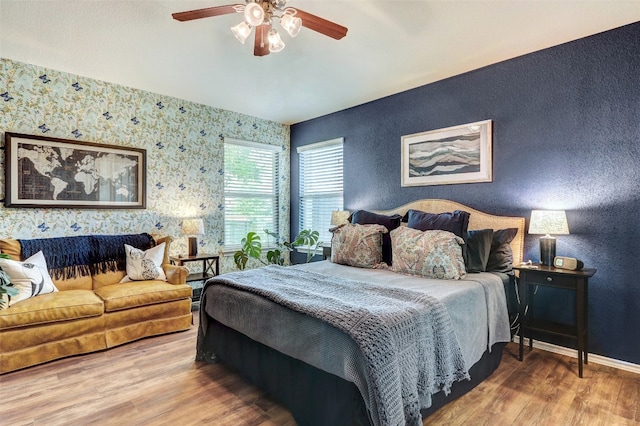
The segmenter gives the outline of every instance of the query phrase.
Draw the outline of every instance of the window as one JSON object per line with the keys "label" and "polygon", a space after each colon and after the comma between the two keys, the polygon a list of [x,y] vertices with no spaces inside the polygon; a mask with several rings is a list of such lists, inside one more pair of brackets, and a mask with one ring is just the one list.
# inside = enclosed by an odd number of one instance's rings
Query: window
{"label": "window", "polygon": [[299,156],[299,200],[300,230],[305,229],[317,230],[320,234],[320,242],[327,243],[331,241],[331,234],[329,230],[331,226],[331,212],[335,210],[343,210],[343,138],[336,139],[300,147],[297,151]]}
{"label": "window", "polygon": [[241,141],[227,138],[224,145],[224,244],[227,249],[233,249],[239,246],[242,240],[248,232],[253,231],[259,234],[263,243],[270,240],[264,233],[264,229],[277,233],[279,232],[279,210],[278,206],[279,194],[279,167],[278,160],[280,147],[257,143]]}

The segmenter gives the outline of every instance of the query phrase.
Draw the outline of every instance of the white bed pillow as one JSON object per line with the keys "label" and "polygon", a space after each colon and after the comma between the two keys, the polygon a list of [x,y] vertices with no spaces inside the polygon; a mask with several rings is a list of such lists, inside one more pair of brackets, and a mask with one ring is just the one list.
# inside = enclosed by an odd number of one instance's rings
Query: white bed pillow
{"label": "white bed pillow", "polygon": [[49,274],[45,258],[41,250],[24,261],[19,261],[8,259],[0,258],[0,267],[9,276],[11,284],[19,291],[18,295],[11,297],[8,304],[10,307],[16,303],[41,294],[57,292],[58,290],[53,283]]}
{"label": "white bed pillow", "polygon": [[120,281],[123,282],[146,280],[159,280],[166,281],[167,279],[162,267],[162,263],[164,258],[165,244],[164,242],[145,251],[136,248],[124,243],[126,258],[126,269],[127,275]]}

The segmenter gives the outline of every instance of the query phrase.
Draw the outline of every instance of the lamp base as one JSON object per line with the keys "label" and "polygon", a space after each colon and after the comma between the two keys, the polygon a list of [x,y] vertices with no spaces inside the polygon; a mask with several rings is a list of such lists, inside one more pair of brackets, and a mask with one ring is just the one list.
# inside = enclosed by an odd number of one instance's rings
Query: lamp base
{"label": "lamp base", "polygon": [[545,236],[540,238],[540,264],[547,266],[552,266],[556,253],[556,238],[549,236]]}
{"label": "lamp base", "polygon": [[188,255],[191,256],[196,256],[197,254],[197,238],[195,237],[189,237],[188,251]]}

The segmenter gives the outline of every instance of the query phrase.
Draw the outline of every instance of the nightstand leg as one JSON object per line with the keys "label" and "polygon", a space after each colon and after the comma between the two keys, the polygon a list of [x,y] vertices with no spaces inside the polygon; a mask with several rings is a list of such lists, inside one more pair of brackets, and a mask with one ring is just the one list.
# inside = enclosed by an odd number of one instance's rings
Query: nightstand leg
{"label": "nightstand leg", "polygon": [[584,364],[588,364],[588,340],[589,336],[588,321],[588,286],[586,281],[583,286],[583,292],[584,320]]}
{"label": "nightstand leg", "polygon": [[[530,318],[534,318],[534,297],[536,286],[531,285],[527,286],[525,285],[527,293],[527,305],[525,305],[525,308],[528,309],[528,313],[530,316]],[[531,353],[533,344],[533,338],[530,334],[529,341],[529,350]]]}
{"label": "nightstand leg", "polygon": [[585,337],[585,305],[584,283],[578,282],[576,289],[576,315],[577,335],[578,357],[579,377],[583,378],[583,362],[586,358]]}

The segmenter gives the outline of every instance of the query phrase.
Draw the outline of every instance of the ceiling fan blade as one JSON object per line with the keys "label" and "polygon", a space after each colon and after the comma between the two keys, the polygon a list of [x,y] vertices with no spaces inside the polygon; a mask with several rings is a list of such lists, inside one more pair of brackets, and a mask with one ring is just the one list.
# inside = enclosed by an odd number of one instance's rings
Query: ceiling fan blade
{"label": "ceiling fan blade", "polygon": [[241,4],[231,4],[229,5],[219,6],[200,9],[176,13],[171,14],[173,18],[179,21],[185,21],[216,16],[235,13],[239,13],[245,6]]}
{"label": "ceiling fan blade", "polygon": [[264,24],[255,28],[256,32],[255,36],[254,51],[254,56],[265,56],[270,54],[269,47],[268,37],[268,33],[271,27],[270,24]]}
{"label": "ceiling fan blade", "polygon": [[296,10],[296,17],[302,18],[302,25],[305,27],[338,40],[346,36],[348,29],[345,27],[296,8],[290,8]]}

